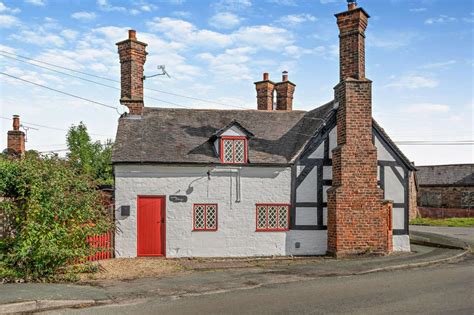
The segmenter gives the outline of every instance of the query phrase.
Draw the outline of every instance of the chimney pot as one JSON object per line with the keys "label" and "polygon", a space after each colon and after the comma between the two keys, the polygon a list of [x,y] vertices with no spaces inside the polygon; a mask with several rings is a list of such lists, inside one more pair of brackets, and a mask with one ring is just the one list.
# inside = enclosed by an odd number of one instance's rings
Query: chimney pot
{"label": "chimney pot", "polygon": [[349,0],[347,1],[348,3],[348,10],[353,10],[357,8],[357,4],[356,0]]}
{"label": "chimney pot", "polygon": [[282,82],[284,82],[288,81],[288,71],[283,71],[282,74]]}
{"label": "chimney pot", "polygon": [[269,79],[269,73],[265,72],[263,74],[263,81],[268,81]]}
{"label": "chimney pot", "polygon": [[20,120],[19,115],[13,115],[13,129],[14,131],[18,131],[20,127]]}
{"label": "chimney pot", "polygon": [[130,39],[136,40],[136,31],[134,30],[130,30],[128,32],[129,36],[129,40]]}

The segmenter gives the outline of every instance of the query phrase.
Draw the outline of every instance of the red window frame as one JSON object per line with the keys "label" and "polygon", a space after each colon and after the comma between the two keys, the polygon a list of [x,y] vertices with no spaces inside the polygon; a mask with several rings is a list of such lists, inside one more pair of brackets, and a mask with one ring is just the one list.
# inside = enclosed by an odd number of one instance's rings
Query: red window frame
{"label": "red window frame", "polygon": [[[256,214],[256,232],[274,232],[289,231],[290,219],[290,204],[282,203],[257,203],[255,208]],[[268,206],[286,206],[287,208],[287,226],[284,228],[269,228],[268,225]],[[267,207],[266,214],[266,227],[264,228],[259,228],[258,223],[258,208],[259,206],[263,206]],[[277,224],[279,221],[279,213],[277,210]]]}
{"label": "red window frame", "polygon": [[[193,204],[193,231],[217,231],[218,227],[218,204],[210,203],[200,203],[198,204]],[[215,228],[208,228],[207,225],[207,207],[210,206],[215,206],[216,209]],[[199,206],[204,206],[204,228],[198,228],[195,226],[196,216],[196,207]]]}
{"label": "red window frame", "polygon": [[[247,163],[248,159],[248,141],[246,137],[242,136],[222,136],[220,140],[220,159],[221,163],[228,164],[243,164]],[[224,161],[224,140],[243,140],[244,142],[244,162],[235,162],[235,146],[233,143],[233,162],[228,162]]]}

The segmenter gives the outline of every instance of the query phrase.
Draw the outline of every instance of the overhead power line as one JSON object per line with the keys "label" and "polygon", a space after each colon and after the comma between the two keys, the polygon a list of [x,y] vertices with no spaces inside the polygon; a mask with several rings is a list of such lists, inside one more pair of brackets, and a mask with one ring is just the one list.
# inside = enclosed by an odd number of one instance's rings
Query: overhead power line
{"label": "overhead power line", "polygon": [[[24,56],[16,54],[2,50],[0,50],[1,56],[12,58],[3,54],[13,55],[20,58],[55,67],[66,70],[96,78],[109,81],[111,82],[120,83],[120,81],[105,77],[96,75],[89,73],[65,67],[42,61]],[[249,109],[248,107],[233,105],[228,104],[212,100],[194,97],[186,95],[161,90],[148,87],[147,90],[153,91],[178,97],[219,105],[227,107],[239,108],[244,109]],[[109,87],[111,87],[98,82],[89,80],[76,76],[62,72],[60,73],[78,78],[87,81]],[[181,107],[188,107],[183,105],[182,105],[171,102],[153,98],[149,96],[144,96],[153,99],[173,105]],[[54,71],[54,70],[43,67],[41,67],[49,70]],[[28,63],[34,65],[36,64],[30,63]],[[17,59],[15,60],[22,61]]]}
{"label": "overhead power line", "polygon": [[8,77],[21,81],[40,87],[56,92],[62,94],[75,98],[79,99],[98,105],[116,110],[117,108],[113,106],[92,100],[76,95],[66,92],[59,90],[40,84],[33,82],[29,80],[23,79],[16,76],[12,75],[2,72],[0,72],[0,74],[1,74]]}
{"label": "overhead power line", "polygon": [[[14,60],[32,65],[50,71],[64,75],[72,77],[88,82],[120,91],[121,89],[117,87],[109,85],[99,82],[85,78],[65,72],[39,65],[32,62],[31,62],[10,56],[0,53],[0,56],[6,57]],[[167,101],[150,96],[144,96],[147,98],[155,100],[161,102],[169,104],[174,106],[187,108],[186,106],[179,104]],[[34,61],[37,62],[39,61]]]}
{"label": "overhead power line", "polygon": [[[68,131],[68,129],[63,128],[53,127],[45,125],[22,121],[22,124],[34,126],[48,129],[62,131]],[[112,137],[114,136],[101,134],[93,133],[89,133],[89,135],[100,136],[108,137]],[[0,116],[1,119],[10,120],[11,120],[11,118]]]}

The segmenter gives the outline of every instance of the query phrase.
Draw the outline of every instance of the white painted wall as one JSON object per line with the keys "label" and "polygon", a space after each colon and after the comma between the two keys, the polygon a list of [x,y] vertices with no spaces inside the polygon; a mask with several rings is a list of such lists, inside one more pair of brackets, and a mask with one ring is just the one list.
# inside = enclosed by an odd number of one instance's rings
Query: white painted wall
{"label": "white painted wall", "polygon": [[[236,203],[236,175],[228,173],[214,173],[209,181],[206,174],[210,167],[170,166],[132,165],[115,165],[116,201],[116,220],[117,228],[115,243],[117,257],[136,257],[136,208],[138,195],[166,195],[166,257],[216,257],[292,255],[326,254],[326,231],[256,232],[256,203],[290,203],[291,185],[291,169],[282,167],[242,167],[241,172],[241,203]],[[192,203],[218,203],[218,232],[192,232]],[[167,196],[176,194],[188,195],[187,203],[171,203]],[[130,217],[121,217],[120,209],[121,205],[130,205]],[[300,242],[300,249],[295,248],[295,242]],[[227,167],[218,167],[220,172]]]}
{"label": "white painted wall", "polygon": [[410,252],[411,250],[410,244],[409,235],[393,235],[393,251],[398,252]]}

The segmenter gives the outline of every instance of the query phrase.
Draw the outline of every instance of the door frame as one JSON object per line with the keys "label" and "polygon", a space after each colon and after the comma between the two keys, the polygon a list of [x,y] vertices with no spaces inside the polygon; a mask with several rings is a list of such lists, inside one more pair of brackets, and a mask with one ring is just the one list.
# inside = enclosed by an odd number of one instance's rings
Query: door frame
{"label": "door frame", "polygon": [[[137,207],[136,232],[136,251],[137,257],[166,257],[166,227],[167,223],[166,216],[166,195],[137,195],[137,198],[136,203]],[[140,256],[138,252],[139,236],[138,225],[139,219],[138,221],[139,213],[139,199],[142,198],[162,198],[163,200],[163,209],[164,221],[164,225],[161,234],[162,238],[162,250],[164,254],[141,255]]]}

